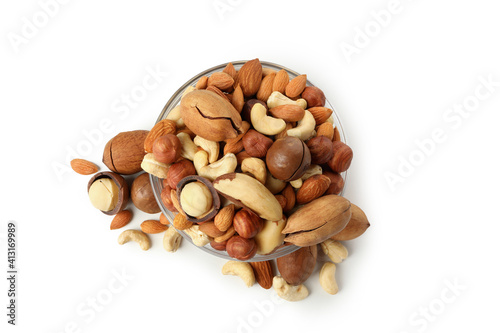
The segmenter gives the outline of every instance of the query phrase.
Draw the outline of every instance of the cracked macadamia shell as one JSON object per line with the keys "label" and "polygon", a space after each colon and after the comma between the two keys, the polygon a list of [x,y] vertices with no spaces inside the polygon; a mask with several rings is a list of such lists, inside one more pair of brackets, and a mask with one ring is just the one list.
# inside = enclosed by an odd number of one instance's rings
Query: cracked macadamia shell
{"label": "cracked macadamia shell", "polygon": [[287,136],[287,137],[276,140],[269,149],[266,156],[266,163],[270,172],[275,178],[286,181],[292,181],[300,178],[311,164],[311,157],[309,149],[305,143],[300,139],[295,137]]}

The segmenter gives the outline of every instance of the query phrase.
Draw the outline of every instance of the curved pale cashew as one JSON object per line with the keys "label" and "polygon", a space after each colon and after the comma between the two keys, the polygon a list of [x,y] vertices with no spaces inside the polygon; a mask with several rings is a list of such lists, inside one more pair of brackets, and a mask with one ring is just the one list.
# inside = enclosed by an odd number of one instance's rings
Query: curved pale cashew
{"label": "curved pale cashew", "polygon": [[144,171],[157,177],[163,179],[167,177],[167,173],[170,166],[170,164],[166,164],[159,162],[154,158],[154,154],[153,153],[149,153],[144,156],[142,163],[141,161],[141,167]]}
{"label": "curved pale cashew", "polygon": [[183,132],[176,134],[179,139],[181,143],[181,156],[189,160],[193,161],[194,157],[194,156],[198,150],[198,148],[187,133]]}
{"label": "curved pale cashew", "polygon": [[175,122],[178,129],[185,127],[185,124],[181,116],[181,108],[180,104],[176,106],[167,114],[166,118]]}
{"label": "curved pale cashew", "polygon": [[246,262],[232,261],[227,261],[222,268],[222,275],[228,275],[239,276],[243,280],[247,287],[251,287],[255,282],[255,275],[252,268],[250,264]]}
{"label": "curved pale cashew", "polygon": [[327,239],[327,240],[321,243],[321,247],[324,253],[335,263],[340,263],[345,259],[346,259],[348,255],[348,251],[343,244],[342,244],[338,241],[330,240],[332,239]]}
{"label": "curved pale cashew", "polygon": [[276,178],[268,171],[266,177],[265,187],[273,194],[276,194],[280,192],[285,188],[287,183],[283,181]]}
{"label": "curved pale cashew", "polygon": [[307,107],[307,101],[304,99],[298,99],[295,101],[289,98],[278,91],[274,91],[269,97],[267,101],[267,104],[269,109],[282,105],[296,105],[304,109],[308,108]]}
{"label": "curved pale cashew", "polygon": [[208,179],[212,182],[216,178],[224,174],[230,173],[235,171],[237,166],[237,161],[236,156],[232,153],[227,154],[217,161],[211,164],[208,164],[208,153],[203,150],[197,152],[194,156],[193,163],[198,175]]}
{"label": "curved pale cashew", "polygon": [[301,187],[303,184],[303,180],[300,178],[292,181],[290,181],[291,186],[296,189],[302,188]]}
{"label": "curved pale cashew", "polygon": [[219,152],[219,143],[217,142],[208,140],[203,138],[199,136],[196,136],[193,141],[194,143],[195,144],[205,150],[208,154],[208,159],[209,163],[213,163],[218,160]]}
{"label": "curved pale cashew", "polygon": [[184,96],[193,91],[197,89],[193,86],[188,86],[184,91],[182,94],[181,99],[181,101],[183,97],[184,99]]}
{"label": "curved pale cashew", "polygon": [[298,122],[296,127],[291,129],[287,130],[287,135],[297,137],[304,141],[308,140],[310,138],[314,135],[315,131],[316,122],[312,114],[306,109],[303,119]]}
{"label": "curved pale cashew", "polygon": [[258,158],[252,157],[243,160],[241,164],[241,168],[242,172],[247,172],[251,174],[258,180],[263,184],[266,184],[267,172],[266,166],[264,161]]}
{"label": "curved pale cashew", "polygon": [[172,227],[169,227],[166,231],[163,238],[163,246],[166,251],[171,252],[173,253],[177,251],[182,241],[182,236],[178,233],[176,229]]}
{"label": "curved pale cashew", "polygon": [[118,244],[122,245],[130,241],[133,241],[139,244],[142,250],[147,251],[150,247],[150,241],[148,236],[140,230],[129,229],[124,231],[119,235],[118,240]]}
{"label": "curved pale cashew", "polygon": [[335,264],[330,262],[326,262],[322,267],[320,272],[319,275],[319,280],[320,284],[324,290],[330,294],[335,295],[338,291],[338,285],[335,278],[336,266]]}
{"label": "curved pale cashew", "polygon": [[185,230],[182,230],[192,239],[193,243],[197,246],[202,247],[210,243],[210,239],[209,236],[200,230],[199,229],[199,225],[196,225],[196,224]]}
{"label": "curved pale cashew", "polygon": [[252,108],[250,114],[251,122],[255,130],[265,135],[275,135],[283,131],[286,127],[286,122],[282,119],[275,118],[267,115],[266,107],[259,103],[256,103]]}
{"label": "curved pale cashew", "polygon": [[288,301],[299,301],[305,299],[309,294],[308,289],[302,284],[295,286],[290,285],[280,276],[275,276],[273,279],[273,287],[277,294],[282,298]]}

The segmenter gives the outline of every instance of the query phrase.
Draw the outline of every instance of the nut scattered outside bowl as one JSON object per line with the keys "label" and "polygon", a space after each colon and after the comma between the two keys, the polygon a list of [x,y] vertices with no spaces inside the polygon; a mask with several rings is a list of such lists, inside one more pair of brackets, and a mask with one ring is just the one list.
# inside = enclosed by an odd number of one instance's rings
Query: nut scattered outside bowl
{"label": "nut scattered outside bowl", "polygon": [[[102,201],[105,200],[104,206],[107,206],[108,210],[99,209],[105,214],[110,215],[114,215],[123,210],[127,205],[129,197],[129,188],[124,178],[119,174],[112,172],[99,172],[90,179],[87,189],[91,200],[94,206],[102,207]],[[108,185],[113,183],[116,187],[116,191],[110,190],[104,186]],[[101,179],[105,182],[102,186],[97,187],[98,184],[94,185],[95,182],[99,182]],[[92,185],[96,186],[91,192]]]}
{"label": "nut scattered outside bowl", "polygon": [[137,131],[121,132],[110,140],[108,142],[105,147],[103,157],[103,163],[112,171],[121,174],[133,174],[142,171],[141,164],[146,153],[144,149],[144,142],[149,132],[144,130],[135,130]]}
{"label": "nut scattered outside bowl", "polygon": [[136,178],[133,182],[131,188],[131,197],[132,201],[137,208],[144,212],[151,214],[155,214],[160,212],[161,210],[155,198],[153,190],[150,182],[150,178],[148,173],[143,173]]}

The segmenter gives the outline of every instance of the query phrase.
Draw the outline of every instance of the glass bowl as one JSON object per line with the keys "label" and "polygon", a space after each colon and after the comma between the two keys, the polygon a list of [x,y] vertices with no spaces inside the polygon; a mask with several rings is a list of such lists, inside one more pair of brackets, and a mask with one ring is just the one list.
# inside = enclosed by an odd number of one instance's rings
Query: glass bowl
{"label": "glass bowl", "polygon": [[[189,80],[176,91],[166,104],[158,117],[157,122],[165,119],[171,110],[179,104],[183,93],[188,86],[195,86],[199,79],[203,76],[209,76],[213,73],[222,71],[228,63],[225,63],[206,70],[198,74]],[[174,214],[167,209],[163,203],[160,196],[163,188],[163,180],[150,174],[151,183],[153,188],[154,194],[163,214],[167,217],[172,228],[172,222],[174,218]],[[264,261],[278,258],[296,251],[300,247],[293,245],[286,245],[280,247],[270,254],[264,255],[257,254],[252,258],[246,261],[250,262]],[[341,125],[340,118],[330,102],[326,100],[325,106],[333,110],[333,121],[339,132],[340,136],[342,142],[346,143],[346,137]],[[208,244],[203,247],[198,247],[203,251],[215,256],[228,260],[236,260],[228,255],[226,251],[222,251],[216,250]],[[278,71],[282,69],[288,72],[290,79],[294,78],[300,74],[292,70],[277,64],[265,61],[261,61],[262,66]],[[238,71],[246,61],[235,61],[231,62]],[[181,230],[178,231],[184,239],[195,246],[189,236]],[[347,172],[342,173],[345,182],[347,179]],[[314,86],[308,79],[307,86]],[[343,190],[340,194],[343,195]]]}

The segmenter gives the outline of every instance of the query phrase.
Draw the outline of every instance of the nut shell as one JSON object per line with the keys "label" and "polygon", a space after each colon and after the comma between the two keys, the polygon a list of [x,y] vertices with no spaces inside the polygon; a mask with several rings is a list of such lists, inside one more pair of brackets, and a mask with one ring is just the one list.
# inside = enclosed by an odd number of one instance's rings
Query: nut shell
{"label": "nut shell", "polygon": [[131,188],[131,197],[132,201],[137,208],[144,212],[151,214],[155,214],[161,211],[156,200],[150,181],[149,173],[143,173],[138,176],[133,182]]}
{"label": "nut shell", "polygon": [[101,178],[109,178],[113,180],[118,187],[119,193],[118,201],[114,209],[110,211],[101,211],[107,215],[114,215],[126,208],[129,198],[129,188],[127,183],[124,178],[120,175],[116,173],[112,172],[99,172],[94,175],[89,181],[87,191],[89,190],[91,185],[97,180]]}
{"label": "nut shell", "polygon": [[317,245],[312,245],[314,246],[303,247],[289,254],[277,259],[277,266],[280,273],[287,283],[291,285],[299,285],[306,281],[312,273],[315,267],[317,258]]}
{"label": "nut shell", "polygon": [[311,154],[306,144],[299,138],[288,136],[275,141],[269,149],[266,156],[266,164],[270,172],[275,178],[286,181],[292,181],[300,178],[311,164]]}
{"label": "nut shell", "polygon": [[198,181],[206,185],[212,195],[213,202],[213,206],[211,211],[202,217],[197,218],[186,214],[187,220],[196,223],[200,223],[208,221],[213,220],[217,214],[220,208],[221,204],[219,195],[209,180],[203,177],[195,175],[191,175],[184,178],[178,182],[176,190],[177,198],[178,202],[181,203],[180,197],[183,187],[189,183]]}
{"label": "nut shell", "polygon": [[137,131],[122,132],[117,135],[110,140],[109,140],[104,149],[103,158],[103,163],[112,171],[121,174],[133,174],[142,171],[141,164],[146,153],[144,149],[144,142],[149,132],[144,130],[135,130]]}

